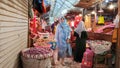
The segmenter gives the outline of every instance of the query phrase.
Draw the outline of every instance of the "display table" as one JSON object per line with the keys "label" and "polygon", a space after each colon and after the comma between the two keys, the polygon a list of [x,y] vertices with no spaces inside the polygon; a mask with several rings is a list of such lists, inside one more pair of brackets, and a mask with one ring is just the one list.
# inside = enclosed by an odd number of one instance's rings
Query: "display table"
{"label": "display table", "polygon": [[93,68],[107,68],[108,67],[107,62],[108,57],[107,56],[109,53],[112,43],[108,41],[100,40],[88,40],[87,42],[90,47],[95,54],[94,57],[94,64]]}
{"label": "display table", "polygon": [[87,42],[89,46],[95,54],[101,54],[105,52],[110,50],[112,43],[108,41],[100,40],[87,40]]}

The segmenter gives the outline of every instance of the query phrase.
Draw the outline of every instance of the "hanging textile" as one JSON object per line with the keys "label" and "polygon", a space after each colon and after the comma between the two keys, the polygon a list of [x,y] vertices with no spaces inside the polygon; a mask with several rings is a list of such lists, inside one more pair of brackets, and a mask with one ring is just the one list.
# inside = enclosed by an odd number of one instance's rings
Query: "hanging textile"
{"label": "hanging textile", "polygon": [[104,16],[99,16],[98,20],[98,24],[104,24]]}
{"label": "hanging textile", "polygon": [[46,7],[44,3],[44,0],[42,0],[42,5],[43,9],[42,9],[45,14],[46,12]]}
{"label": "hanging textile", "polygon": [[85,25],[86,29],[92,28],[91,27],[91,16],[89,15],[85,15]]}
{"label": "hanging textile", "polygon": [[34,16],[33,23],[33,32],[36,33],[37,33],[36,26],[36,16]]}
{"label": "hanging textile", "polygon": [[30,30],[31,36],[30,34],[31,38],[35,38],[37,35],[37,31],[36,26],[37,28],[36,20],[36,16],[34,16],[34,17],[30,22]]}
{"label": "hanging textile", "polygon": [[74,26],[76,28],[80,21],[82,17],[78,15],[75,17]]}
{"label": "hanging textile", "polygon": [[44,1],[42,0],[33,0],[33,8],[35,9],[40,13],[45,13],[46,12],[46,8],[44,4]]}
{"label": "hanging textile", "polygon": [[115,26],[115,28],[120,28],[118,27],[119,25],[119,15],[117,13],[116,17],[113,22]]}

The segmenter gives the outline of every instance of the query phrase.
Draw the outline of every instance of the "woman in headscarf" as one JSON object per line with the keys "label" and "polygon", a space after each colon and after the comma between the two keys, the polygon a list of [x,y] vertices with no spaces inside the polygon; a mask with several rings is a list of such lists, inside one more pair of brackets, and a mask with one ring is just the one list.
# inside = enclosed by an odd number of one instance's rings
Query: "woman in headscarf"
{"label": "woman in headscarf", "polygon": [[76,29],[75,30],[74,35],[76,38],[75,42],[76,44],[74,55],[74,61],[79,62],[81,63],[83,56],[84,51],[85,52],[86,47],[86,43],[87,35],[84,23],[82,20],[82,16],[80,19],[80,21]]}
{"label": "woman in headscarf", "polygon": [[[58,56],[61,64],[64,65],[65,65],[64,62],[64,58],[65,58],[67,54],[67,50],[70,37],[70,32],[71,30],[66,21],[65,18],[61,18],[60,22],[57,26],[56,33],[54,34],[56,34],[55,38],[57,43],[58,49]],[[71,54],[72,54],[72,53],[71,52]]]}

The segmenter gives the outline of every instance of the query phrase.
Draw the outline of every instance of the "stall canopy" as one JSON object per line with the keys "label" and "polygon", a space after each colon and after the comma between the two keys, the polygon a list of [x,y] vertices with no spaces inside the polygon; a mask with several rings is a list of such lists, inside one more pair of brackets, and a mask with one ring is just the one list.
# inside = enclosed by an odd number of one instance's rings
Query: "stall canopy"
{"label": "stall canopy", "polygon": [[64,16],[68,11],[76,7],[73,6],[78,3],[80,0],[52,0],[50,1],[51,3],[51,10],[49,11],[49,15],[50,23],[53,23],[54,19]]}

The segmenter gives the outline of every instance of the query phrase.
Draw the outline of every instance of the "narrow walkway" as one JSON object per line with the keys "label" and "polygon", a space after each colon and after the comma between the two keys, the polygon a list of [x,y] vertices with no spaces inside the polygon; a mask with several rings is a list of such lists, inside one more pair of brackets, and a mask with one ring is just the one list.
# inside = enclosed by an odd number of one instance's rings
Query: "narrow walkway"
{"label": "narrow walkway", "polygon": [[51,67],[54,68],[81,68],[80,63],[74,63],[71,58],[66,58],[65,61],[65,66],[63,66],[60,64],[53,66]]}

